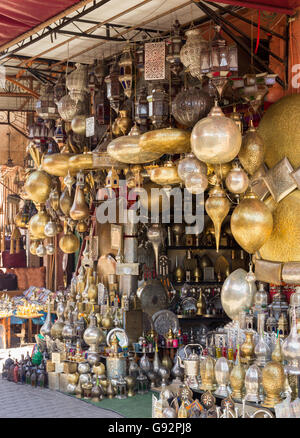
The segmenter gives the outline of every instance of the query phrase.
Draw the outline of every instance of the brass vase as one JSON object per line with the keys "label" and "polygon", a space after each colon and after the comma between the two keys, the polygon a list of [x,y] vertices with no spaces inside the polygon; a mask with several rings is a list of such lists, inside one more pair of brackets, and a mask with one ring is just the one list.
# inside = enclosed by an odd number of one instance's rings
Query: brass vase
{"label": "brass vase", "polygon": [[202,385],[201,384],[201,389],[206,391],[207,390],[212,391],[216,389],[215,378],[215,360],[210,356],[206,356],[200,363],[200,373]]}
{"label": "brass vase", "polygon": [[276,344],[271,356],[272,361],[279,362],[277,363],[282,363],[283,361],[283,357],[280,340],[280,336],[277,336]]}
{"label": "brass vase", "polygon": [[251,365],[255,359],[254,350],[255,350],[255,346],[253,336],[253,332],[246,332],[246,339],[242,345],[241,348],[240,352],[241,356],[241,363],[249,365]]}
{"label": "brass vase", "polygon": [[253,254],[262,247],[269,238],[272,232],[273,226],[273,219],[272,214],[267,206],[261,201],[257,197],[250,189],[246,194],[240,203],[234,210],[231,217],[231,229],[233,237],[244,250],[251,254]]}
{"label": "brass vase", "polygon": [[162,363],[163,367],[167,368],[170,371],[172,369],[173,365],[173,363],[171,359],[170,358],[170,357],[166,351],[165,351],[162,359]]}
{"label": "brass vase", "polygon": [[243,391],[245,376],[245,370],[243,366],[242,367],[240,359],[240,355],[238,352],[238,359],[237,363],[233,368],[230,375],[230,383],[233,393],[232,391],[231,397],[232,397],[238,400],[242,399],[243,395]]}
{"label": "brass vase", "polygon": [[282,401],[281,394],[284,388],[285,379],[285,375],[283,367],[280,363],[272,361],[265,366],[262,372],[262,385],[266,395],[264,400],[262,406],[270,408],[274,408],[274,406]]}
{"label": "brass vase", "polygon": [[215,231],[216,247],[216,251],[219,252],[219,243],[220,239],[221,227],[223,221],[227,215],[229,211],[230,207],[230,203],[226,196],[225,192],[218,183],[214,188],[210,189],[209,196],[205,203],[205,208],[208,215],[212,220],[214,225]]}

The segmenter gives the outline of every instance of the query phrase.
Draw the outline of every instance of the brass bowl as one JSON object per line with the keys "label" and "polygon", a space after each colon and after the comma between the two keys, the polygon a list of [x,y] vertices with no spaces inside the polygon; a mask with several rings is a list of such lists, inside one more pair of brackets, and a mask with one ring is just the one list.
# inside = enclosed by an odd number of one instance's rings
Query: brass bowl
{"label": "brass bowl", "polygon": [[162,155],[165,154],[175,154],[186,153],[191,150],[190,141],[190,132],[184,130],[172,128],[165,128],[163,129],[155,130],[147,132],[141,135],[139,145],[142,151],[146,152],[159,153]]}

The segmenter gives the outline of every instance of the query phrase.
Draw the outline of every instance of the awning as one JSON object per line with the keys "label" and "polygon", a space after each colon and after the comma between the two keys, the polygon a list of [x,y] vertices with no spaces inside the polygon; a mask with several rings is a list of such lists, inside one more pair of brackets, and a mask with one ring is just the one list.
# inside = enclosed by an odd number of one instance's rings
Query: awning
{"label": "awning", "polygon": [[84,2],[77,0],[57,0],[53,1],[37,0],[6,0],[0,2],[0,47],[18,37],[35,28],[49,19],[56,16],[70,7]]}
{"label": "awning", "polygon": [[292,15],[296,7],[300,6],[300,0],[212,0],[205,0],[214,3],[220,3],[239,6],[263,10],[266,10],[279,13],[284,14]]}

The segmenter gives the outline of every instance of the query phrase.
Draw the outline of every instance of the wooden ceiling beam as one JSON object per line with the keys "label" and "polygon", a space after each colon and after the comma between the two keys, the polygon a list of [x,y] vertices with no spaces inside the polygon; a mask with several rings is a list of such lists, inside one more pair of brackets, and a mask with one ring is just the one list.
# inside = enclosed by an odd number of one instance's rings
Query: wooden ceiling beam
{"label": "wooden ceiling beam", "polygon": [[39,94],[37,93],[33,90],[25,86],[25,85],[10,77],[6,77],[6,81],[7,80],[12,83],[16,85],[20,88],[26,91],[31,95],[36,98],[39,98]]}
{"label": "wooden ceiling beam", "polygon": [[[113,17],[111,17],[105,21],[101,22],[94,26],[86,30],[86,33],[90,33],[94,31],[100,27],[114,19],[118,18],[134,10],[139,8],[144,5],[152,1],[153,0],[145,0],[140,3],[126,10],[121,12]],[[33,57],[27,60],[20,63],[19,66],[21,66],[36,59],[37,58],[42,57],[46,54],[71,42],[79,38],[80,37],[74,36],[58,44],[47,49]],[[69,59],[65,58],[64,62],[60,62],[59,61],[59,66]],[[53,64],[54,67],[54,65],[58,65],[58,64]]]}
{"label": "wooden ceiling beam", "polygon": [[[193,3],[193,1],[191,0],[184,3],[165,12],[131,27],[119,33],[118,35],[121,36],[125,35],[138,27],[143,27],[146,25],[163,17],[179,10]],[[74,54],[72,54],[71,58],[75,58],[75,57],[85,53],[98,47],[106,43],[104,42],[102,43],[98,43],[81,51]],[[62,64],[66,62],[67,58],[55,64],[53,64],[53,67]],[[105,21],[111,21],[116,18],[118,17],[116,16]]]}

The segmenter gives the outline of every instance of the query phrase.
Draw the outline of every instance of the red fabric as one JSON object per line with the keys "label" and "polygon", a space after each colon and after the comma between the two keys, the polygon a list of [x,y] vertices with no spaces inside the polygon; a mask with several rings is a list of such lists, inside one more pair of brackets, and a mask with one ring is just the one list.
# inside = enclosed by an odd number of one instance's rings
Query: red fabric
{"label": "red fabric", "polygon": [[206,0],[215,3],[220,3],[245,7],[264,10],[268,10],[274,12],[291,15],[296,7],[300,6],[300,0]]}
{"label": "red fabric", "polygon": [[11,255],[9,250],[6,250],[2,252],[3,267],[8,268],[13,268],[17,267],[21,268],[26,267],[26,250],[22,250],[18,253],[12,254]]}
{"label": "red fabric", "polygon": [[7,0],[3,1],[0,1],[0,46],[12,40],[54,16],[80,1],[81,0],[61,0],[57,1],[33,0]]}

